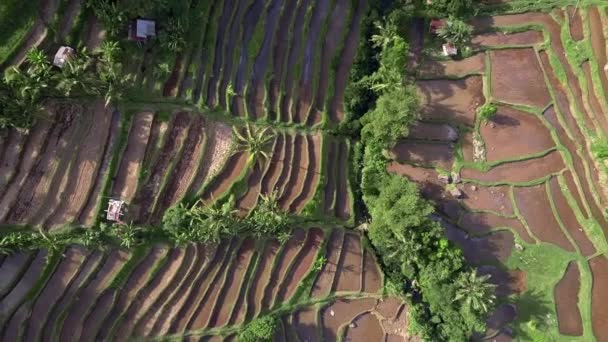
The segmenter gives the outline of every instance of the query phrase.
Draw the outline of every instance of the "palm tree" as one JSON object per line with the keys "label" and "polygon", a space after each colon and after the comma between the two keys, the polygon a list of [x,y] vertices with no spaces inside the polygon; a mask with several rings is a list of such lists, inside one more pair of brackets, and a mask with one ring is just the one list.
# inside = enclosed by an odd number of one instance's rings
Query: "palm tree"
{"label": "palm tree", "polygon": [[64,66],[61,73],[56,75],[57,83],[57,88],[61,91],[64,96],[68,97],[71,95],[72,91],[80,89],[88,93],[92,92],[95,88],[95,79],[90,72],[91,60],[87,55],[83,54],[67,61],[67,62]]}
{"label": "palm tree", "polygon": [[98,51],[101,53],[101,57],[104,62],[109,63],[113,63],[117,61],[121,50],[118,41],[105,40],[102,44]]}
{"label": "palm tree", "polygon": [[488,312],[493,308],[496,298],[494,293],[495,291],[496,285],[489,283],[488,281],[492,275],[487,275],[477,276],[477,269],[473,269],[472,271],[464,273],[460,276],[456,282],[457,289],[455,297],[453,301],[459,301],[466,308],[472,311],[479,312],[484,314]]}
{"label": "palm tree", "polygon": [[26,59],[30,65],[30,67],[28,72],[32,73],[39,73],[48,71],[50,69],[50,65],[49,61],[43,51],[37,48],[32,48],[34,49],[29,50],[26,56]]}
{"label": "palm tree", "polygon": [[262,129],[255,129],[248,123],[245,129],[245,134],[243,134],[235,127],[233,127],[233,132],[237,139],[237,151],[242,152],[246,151],[249,155],[249,163],[260,158],[268,159],[269,157],[268,149],[269,143],[274,137],[274,132],[272,132],[268,126]]}
{"label": "palm tree", "polygon": [[387,48],[398,36],[396,26],[392,20],[385,20],[385,22],[375,21],[374,24],[377,30],[377,34],[372,35],[371,40],[373,47],[379,47],[383,50]]}
{"label": "palm tree", "polygon": [[438,29],[437,34],[442,38],[458,46],[466,45],[470,41],[473,30],[473,27],[465,22],[459,19],[452,18],[448,20],[444,26]]}

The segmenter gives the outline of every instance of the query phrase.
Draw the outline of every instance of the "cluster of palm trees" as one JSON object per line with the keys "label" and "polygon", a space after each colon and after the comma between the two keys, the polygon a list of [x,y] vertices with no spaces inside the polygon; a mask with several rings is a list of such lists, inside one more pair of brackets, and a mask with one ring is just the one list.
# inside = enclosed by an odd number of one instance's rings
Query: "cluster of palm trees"
{"label": "cluster of palm trees", "polygon": [[26,56],[25,67],[19,68],[14,66],[5,71],[4,78],[0,80],[0,129],[9,127],[24,128],[29,128],[33,123],[48,101],[85,96],[104,96],[107,105],[114,100],[119,99],[128,86],[131,79],[125,76],[119,62],[120,48],[117,42],[105,41],[95,55],[89,55],[85,48],[70,57],[61,69],[53,67],[45,52],[37,48],[30,50]]}

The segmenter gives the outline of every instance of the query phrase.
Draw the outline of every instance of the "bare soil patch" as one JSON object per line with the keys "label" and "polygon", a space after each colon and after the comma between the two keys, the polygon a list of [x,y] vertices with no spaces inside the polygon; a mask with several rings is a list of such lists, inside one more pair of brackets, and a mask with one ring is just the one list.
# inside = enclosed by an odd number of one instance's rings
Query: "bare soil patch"
{"label": "bare soil patch", "polygon": [[331,293],[335,279],[336,272],[338,271],[338,266],[340,259],[341,252],[344,239],[344,233],[340,230],[337,229],[332,231],[331,235],[328,241],[324,257],[326,258],[326,262],[322,270],[318,275],[312,288],[311,297],[315,298],[318,297],[323,297]]}
{"label": "bare soil patch", "polygon": [[284,302],[290,299],[308,272],[313,263],[320,245],[324,238],[324,234],[322,230],[316,228],[312,228],[308,232],[306,241],[300,253],[283,281],[277,297],[276,303]]}
{"label": "bare soil patch", "polygon": [[168,255],[168,261],[162,269],[160,269],[156,275],[147,286],[137,293],[136,297],[132,300],[118,328],[114,337],[118,340],[124,340],[130,336],[135,326],[145,313],[159,297],[164,290],[169,286],[174,278],[180,276],[180,269],[183,273],[185,266],[188,262],[184,262],[187,257],[191,257],[193,249],[191,246],[186,248],[177,248],[170,251]]}
{"label": "bare soil patch", "polygon": [[364,253],[362,283],[362,287],[361,292],[370,293],[377,293],[382,287],[382,276],[380,272],[379,267],[377,264],[373,253],[366,249],[365,248]]}
{"label": "bare soil patch", "polygon": [[438,174],[434,169],[428,168],[418,167],[408,164],[403,164],[395,162],[390,162],[387,167],[387,171],[393,173],[404,176],[417,183],[421,192],[425,197],[432,198],[441,198],[444,191],[444,188],[438,179]]}
{"label": "bare soil patch", "polygon": [[337,278],[334,284],[335,292],[352,291],[361,291],[361,280],[363,261],[362,249],[359,236],[349,233],[345,233],[339,267],[337,267]]}
{"label": "bare soil patch", "polygon": [[526,46],[541,43],[544,38],[541,31],[526,31],[522,32],[513,33],[493,32],[489,32],[474,36],[471,41],[474,48],[492,47],[505,45],[512,46]]}
{"label": "bare soil patch", "polygon": [[292,319],[293,327],[298,335],[299,341],[318,341],[319,339],[318,335],[319,333],[317,318],[317,310],[313,307],[297,311],[292,315]]}
{"label": "bare soil patch", "polygon": [[507,106],[499,106],[496,114],[491,120],[489,124],[481,125],[480,130],[486,146],[486,158],[488,162],[510,159],[541,152],[549,149],[555,146],[554,142],[549,131],[539,119],[533,115],[516,110]]}
{"label": "bare soil patch", "polygon": [[83,289],[79,296],[72,304],[63,325],[61,332],[61,339],[66,340],[79,339],[83,330],[83,325],[86,315],[96,302],[100,294],[105,290],[117,273],[124,265],[127,261],[129,257],[125,252],[118,251],[114,251],[108,258],[93,280],[89,283],[87,287]]}
{"label": "bare soil patch", "polygon": [[325,143],[329,145],[327,149],[327,160],[324,172],[325,176],[324,193],[324,211],[327,215],[331,215],[335,213],[336,202],[336,177],[338,165],[335,165],[338,163],[339,143],[332,138]]}
{"label": "bare soil patch", "polygon": [[305,180],[306,175],[309,165],[308,141],[304,135],[299,134],[294,137],[292,166],[288,180],[285,185],[283,192],[278,201],[281,206],[285,209],[288,209],[291,201],[301,193]]}
{"label": "bare soil patch", "polygon": [[515,218],[506,218],[490,213],[471,213],[467,212],[461,217],[460,224],[463,227],[469,232],[476,235],[482,235],[499,228],[510,228],[517,232],[521,239],[532,244],[536,241],[530,236],[525,228],[519,220]]}
{"label": "bare soil patch", "polygon": [[424,61],[419,70],[419,77],[424,78],[435,78],[447,76],[454,77],[459,77],[467,75],[484,73],[485,68],[485,53],[482,52],[470,57],[459,60],[432,60],[428,59]]}
{"label": "bare soil patch", "polygon": [[206,190],[202,197],[205,202],[211,202],[220,197],[226,192],[242,172],[246,165],[248,156],[246,152],[237,152],[229,158],[221,174],[217,176]]}
{"label": "bare soil patch", "polygon": [[347,143],[344,140],[340,141],[337,170],[336,189],[337,189],[336,196],[336,216],[344,220],[349,219],[351,212],[351,200],[349,188],[348,177],[349,164],[348,163],[348,157],[350,153]]}
{"label": "bare soil patch", "polygon": [[605,303],[608,303],[608,291],[605,289],[608,288],[608,259],[604,256],[601,255],[594,258],[589,261],[593,277],[592,296],[592,322],[593,332],[596,338],[600,341],[606,341],[608,338],[608,308]]}
{"label": "bare soil patch", "polygon": [[381,341],[384,336],[384,331],[377,317],[369,311],[359,316],[355,319],[352,322],[346,329],[345,335],[344,337],[346,341]]}
{"label": "bare soil patch", "polygon": [[458,138],[458,133],[455,128],[447,124],[439,124],[422,122],[418,122],[410,127],[409,133],[407,137],[408,139],[425,140],[429,140],[447,142],[455,142]]}
{"label": "bare soil patch", "polygon": [[510,270],[506,270],[495,266],[483,265],[478,268],[479,274],[487,275],[491,276],[489,280],[491,283],[497,285],[495,294],[500,297],[506,297],[511,295],[524,293],[528,289],[527,280],[527,273],[518,269]]}
{"label": "bare soil patch", "polygon": [[306,172],[306,177],[303,184],[303,187],[298,196],[291,203],[289,208],[291,212],[300,213],[304,207],[314,194],[318,184],[321,172],[320,168],[321,160],[321,136],[317,134],[312,136],[308,135],[306,136],[308,143],[308,154],[309,166]]}
{"label": "bare soil patch", "polygon": [[557,214],[576,243],[579,247],[582,253],[586,256],[592,255],[596,250],[594,246],[588,238],[584,230],[578,221],[573,211],[562,192],[557,178],[553,177],[549,182],[550,190],[550,195],[556,207]]}
{"label": "bare soil patch", "polygon": [[235,205],[239,211],[239,215],[246,216],[256,205],[260,194],[261,184],[262,179],[264,175],[265,170],[264,165],[261,160],[255,161],[255,163],[247,178],[247,190],[243,196],[236,201]]}
{"label": "bare soil patch", "polygon": [[284,144],[285,148],[283,159],[283,163],[280,175],[271,191],[276,191],[277,195],[281,196],[284,188],[288,182],[290,176],[292,172],[292,168],[294,164],[294,146],[295,136],[288,134],[284,136],[285,140]]}
{"label": "bare soil patch", "polygon": [[376,304],[376,299],[370,298],[366,298],[362,299],[338,299],[334,302],[321,310],[321,314],[323,330],[323,341],[332,341],[337,340],[340,327],[350,322],[361,313],[372,310]]}
{"label": "bare soil patch", "polygon": [[545,184],[530,187],[514,188],[514,194],[515,200],[522,215],[527,222],[533,234],[543,241],[551,243],[567,251],[574,252],[574,248],[561,230],[559,224],[555,218],[546,192],[546,188]]}
{"label": "bare soil patch", "polygon": [[440,167],[446,170],[451,170],[453,163],[453,147],[451,144],[415,142],[413,141],[403,140],[396,144],[396,146],[391,149],[392,158],[400,162],[406,162],[425,165],[428,166]]}
{"label": "bare soil patch", "polygon": [[473,210],[487,210],[496,212],[505,215],[513,215],[513,210],[510,198],[510,187],[506,186],[486,187],[467,185],[462,190],[466,193],[462,201],[467,207]]}
{"label": "bare soil patch", "polygon": [[294,233],[292,238],[285,244],[274,269],[273,269],[271,277],[265,289],[262,304],[262,309],[271,309],[276,302],[275,300],[281,284],[287,274],[290,264],[298,254],[304,243],[306,238],[306,232],[298,228]]}
{"label": "bare soil patch", "polygon": [[572,37],[575,41],[579,41],[584,38],[583,25],[580,13],[581,8],[576,8],[572,6],[568,6],[565,13],[569,20],[569,30]]}
{"label": "bare soil patch", "polygon": [[[599,12],[598,7],[588,7],[588,18],[590,27],[590,37],[595,57],[597,58],[600,70],[602,70],[608,62],[606,48],[606,39],[605,41],[603,26]],[[602,87],[604,91],[608,91],[608,71],[604,70],[604,72],[600,72],[600,79],[602,83]]]}
{"label": "bare soil patch", "polygon": [[246,319],[249,320],[256,316],[260,312],[265,288],[270,280],[272,270],[272,266],[276,256],[279,251],[280,245],[277,240],[270,240],[266,245],[259,260],[259,264],[248,293],[247,300],[247,308]]}
{"label": "bare soil patch", "polygon": [[578,298],[580,287],[580,271],[576,262],[571,261],[568,265],[564,275],[560,281],[556,285],[554,289],[554,297],[555,299],[559,330],[561,334],[572,336],[581,336],[583,333],[582,321],[578,304]]}
{"label": "bare soil patch", "polygon": [[129,136],[126,149],[122,157],[113,188],[113,195],[127,201],[131,200],[135,194],[139,177],[140,168],[144,158],[150,135],[154,114],[151,112],[140,112],[135,115]]}
{"label": "bare soil patch", "polygon": [[342,59],[338,65],[335,75],[334,96],[331,102],[329,111],[331,120],[334,122],[341,122],[344,116],[344,94],[347,84],[350,70],[354,61],[357,49],[359,45],[360,27],[361,16],[365,13],[367,6],[367,0],[358,1],[358,6],[352,21],[350,24],[350,29],[345,41],[344,49],[341,51]]}
{"label": "bare soil patch", "polygon": [[475,113],[476,108],[485,102],[482,90],[482,78],[479,76],[470,76],[463,79],[455,80],[427,80],[418,82],[418,87],[420,92],[422,109],[421,116],[425,119],[452,122],[458,124],[474,125]]}
{"label": "bare soil patch", "polygon": [[509,231],[500,231],[491,233],[484,237],[474,238],[468,237],[465,232],[444,221],[441,221],[448,239],[459,246],[463,249],[465,258],[469,264],[475,265],[497,263],[503,263],[507,261],[511,254],[514,246],[514,235]]}
{"label": "bare soil patch", "polygon": [[603,111],[596,93],[594,90],[594,86],[591,68],[589,61],[585,61],[580,65],[583,71],[587,82],[587,97],[594,115],[599,124],[598,129],[602,129],[606,132],[608,132],[608,120],[603,112]]}
{"label": "bare soil patch", "polygon": [[489,172],[484,172],[473,169],[463,168],[462,173],[463,179],[476,180],[483,182],[496,183],[515,183],[528,182],[542,178],[546,176],[563,170],[565,166],[559,151],[554,151],[541,158],[534,159],[517,162],[512,162],[501,164],[493,168]]}
{"label": "bare soil patch", "polygon": [[164,210],[174,205],[184,197],[197,171],[204,142],[204,121],[202,116],[196,116],[190,126],[187,137],[184,142],[183,151],[173,170],[165,189],[163,191],[163,196],[159,206],[156,209],[155,216],[157,220],[163,214]]}
{"label": "bare soil patch", "polygon": [[255,252],[255,245],[253,240],[246,240],[238,251],[234,266],[229,268],[229,272],[226,272],[226,277],[224,281],[221,285],[222,289],[215,301],[210,301],[208,305],[213,304],[213,312],[209,321],[208,327],[221,327],[228,323],[233,308],[238,299],[240,291],[245,280],[245,276]]}
{"label": "bare soil patch", "polygon": [[83,248],[77,247],[69,247],[65,253],[65,257],[59,265],[38,297],[32,307],[23,338],[26,340],[38,340],[44,323],[47,320],[49,311],[56,304],[67,289],[68,285],[77,274],[88,253]]}
{"label": "bare soil patch", "polygon": [[275,188],[276,183],[281,175],[285,166],[285,162],[286,140],[285,136],[281,134],[277,136],[277,140],[275,144],[275,149],[270,160],[270,164],[266,172],[263,177],[261,189],[261,193],[265,194],[269,194],[273,192]]}
{"label": "bare soil patch", "polygon": [[[549,93],[545,84],[542,70],[537,60],[535,51],[531,48],[517,49],[497,50],[491,52],[492,69],[491,84],[492,94],[496,99],[511,103],[521,104],[535,106],[539,108],[544,108],[551,100]],[[514,88],[513,84],[519,85]]]}
{"label": "bare soil patch", "polygon": [[10,130],[7,137],[3,141],[3,150],[0,167],[0,194],[3,193],[17,171],[17,167],[20,161],[21,153],[23,151],[25,142],[29,138],[29,134],[20,133],[16,130]]}

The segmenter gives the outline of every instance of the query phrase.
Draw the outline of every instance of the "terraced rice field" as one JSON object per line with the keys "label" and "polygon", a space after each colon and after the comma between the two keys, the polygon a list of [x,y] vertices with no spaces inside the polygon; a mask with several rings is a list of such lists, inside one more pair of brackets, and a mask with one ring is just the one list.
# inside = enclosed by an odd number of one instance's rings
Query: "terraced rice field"
{"label": "terraced rice field", "polygon": [[[162,245],[142,247],[131,252],[116,250],[104,252],[91,251],[75,246],[49,254],[44,251],[6,256],[0,265],[2,299],[0,329],[4,340],[35,339],[94,340],[164,337],[196,338],[218,336],[227,337],[234,333],[240,325],[266,313],[277,313],[285,323],[277,333],[277,340],[291,341],[293,336],[325,336],[334,339],[341,335],[380,340],[386,335],[393,338],[406,336],[407,307],[397,298],[382,298],[383,279],[372,253],[362,246],[360,235],[348,231],[312,229],[296,231],[293,238],[282,244],[275,240],[236,239],[222,242],[218,246],[204,245],[188,245],[182,248],[172,248]],[[316,258],[327,255],[328,261],[322,268],[313,268]]]}
{"label": "terraced rice field", "polygon": [[[519,334],[532,336],[539,331],[517,323],[532,319],[544,326],[544,338],[588,341],[608,339],[608,309],[602,306],[606,292],[601,280],[608,276],[606,264],[608,222],[605,215],[608,199],[606,195],[606,164],[595,159],[590,146],[606,138],[608,113],[605,29],[608,25],[606,8],[588,7],[577,11],[556,9],[549,13],[528,13],[475,19],[474,55],[466,59],[436,62],[428,61],[420,65],[418,85],[424,104],[421,123],[412,130],[412,135],[392,149],[389,170],[418,182],[423,194],[436,202],[449,238],[464,248],[466,260],[492,275],[501,296],[518,295],[509,309],[500,306],[489,321],[488,337],[504,338],[510,332],[501,327],[510,324],[516,327]],[[485,103],[495,103],[498,108],[497,114],[486,124],[476,117],[475,109]],[[440,179],[439,174],[451,174],[456,183],[448,185]],[[462,192],[461,196],[450,194],[454,187]]]}

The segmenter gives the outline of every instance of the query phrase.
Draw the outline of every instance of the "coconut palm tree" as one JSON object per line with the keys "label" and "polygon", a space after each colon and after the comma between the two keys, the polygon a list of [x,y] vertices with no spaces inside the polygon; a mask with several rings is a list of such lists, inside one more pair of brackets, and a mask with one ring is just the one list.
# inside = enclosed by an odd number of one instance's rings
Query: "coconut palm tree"
{"label": "coconut palm tree", "polygon": [[491,276],[487,275],[478,276],[477,269],[473,269],[472,271],[464,273],[456,280],[456,294],[454,300],[460,302],[466,308],[474,312],[487,313],[493,308],[495,301],[495,285],[488,282]]}
{"label": "coconut palm tree", "polygon": [[399,35],[397,34],[397,30],[396,26],[393,21],[389,20],[385,20],[384,23],[380,21],[375,21],[374,25],[377,31],[377,33],[371,36],[371,42],[373,43],[373,47],[380,48],[383,50],[387,48]]}
{"label": "coconut palm tree", "polygon": [[274,132],[268,127],[261,129],[252,128],[252,126],[248,123],[243,133],[235,127],[233,127],[233,132],[237,139],[237,151],[249,153],[249,161],[250,163],[259,158],[269,159],[268,149],[270,141],[274,138]]}
{"label": "coconut palm tree", "polygon": [[452,18],[448,20],[445,25],[437,30],[437,34],[442,38],[449,42],[453,43],[457,46],[462,46],[468,44],[470,40],[473,31],[473,27],[465,22],[459,19]]}

